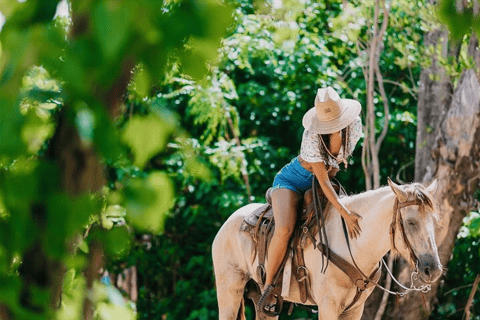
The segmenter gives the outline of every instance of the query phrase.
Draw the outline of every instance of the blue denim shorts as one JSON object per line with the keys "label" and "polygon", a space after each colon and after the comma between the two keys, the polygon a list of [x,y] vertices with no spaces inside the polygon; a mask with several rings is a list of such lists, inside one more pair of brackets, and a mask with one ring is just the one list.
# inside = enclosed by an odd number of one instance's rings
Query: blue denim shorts
{"label": "blue denim shorts", "polygon": [[276,175],[273,183],[272,190],[281,189],[281,188],[288,189],[292,190],[298,193],[302,194],[306,191],[312,187],[313,174],[301,166],[296,156],[291,162],[283,167]]}

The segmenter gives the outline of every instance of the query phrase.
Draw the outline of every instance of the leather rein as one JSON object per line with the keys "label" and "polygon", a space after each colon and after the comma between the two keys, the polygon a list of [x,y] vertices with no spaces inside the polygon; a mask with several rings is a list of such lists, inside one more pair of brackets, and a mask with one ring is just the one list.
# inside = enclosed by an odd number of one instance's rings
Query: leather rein
{"label": "leather rein", "polygon": [[[387,271],[391,277],[405,292],[395,292],[387,289],[378,284],[381,273],[381,262],[377,269],[371,276],[367,276],[358,266],[352,254],[348,233],[345,220],[341,218],[343,229],[348,249],[353,265],[329,249],[325,228],[325,218],[320,205],[318,197],[318,183],[315,176],[313,180],[314,200],[317,222],[319,229],[318,231],[320,238],[317,244],[309,230],[305,231],[313,241],[313,245],[322,253],[322,267],[321,272],[325,273],[329,261],[331,261],[350,278],[357,287],[357,293],[351,303],[345,308],[344,312],[348,311],[359,299],[362,293],[367,289],[373,286],[377,287],[384,291],[397,296],[403,297],[411,291],[419,291],[425,293],[431,289],[431,285],[423,285],[418,288],[414,286],[413,280],[417,279],[418,271],[418,259],[406,234],[403,219],[400,209],[408,206],[415,205],[424,206],[423,202],[417,199],[412,201],[400,202],[396,196],[393,211],[393,215],[389,230],[392,250],[397,250],[395,243],[395,235],[398,224],[404,243],[408,250],[413,263],[415,264],[415,268],[411,275],[411,287],[407,288],[397,280],[389,269],[383,258],[382,261]],[[325,266],[323,259],[325,255],[327,261]],[[342,191],[346,194],[342,186],[339,184]],[[322,239],[325,238],[325,243]]]}
{"label": "leather rein", "polygon": [[418,259],[407,237],[402,216],[400,209],[412,205],[424,206],[424,204],[421,200],[417,199],[410,201],[400,202],[397,197],[396,197],[393,209],[392,221],[390,225],[390,231],[389,229],[392,250],[397,250],[395,243],[395,233],[398,225],[401,232],[403,241],[409,252],[412,262],[415,266],[415,268],[411,275],[411,287],[409,288],[403,285],[395,278],[382,257],[382,261],[387,271],[391,277],[405,292],[397,292],[391,291],[383,287],[371,278],[366,276],[357,265],[352,253],[349,241],[348,233],[345,221],[342,216],[342,224],[350,256],[356,269],[364,278],[365,284],[369,283],[374,285],[382,290],[394,295],[397,295],[403,297],[411,291],[419,291],[425,293],[431,290],[431,285],[423,285],[418,288],[413,285],[413,280],[418,278]]}

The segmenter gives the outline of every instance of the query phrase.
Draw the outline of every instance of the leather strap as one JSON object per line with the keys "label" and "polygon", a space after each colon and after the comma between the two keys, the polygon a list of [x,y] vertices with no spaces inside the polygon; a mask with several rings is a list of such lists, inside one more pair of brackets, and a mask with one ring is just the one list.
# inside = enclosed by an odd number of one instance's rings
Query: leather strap
{"label": "leather strap", "polygon": [[[358,301],[363,293],[363,291],[359,290],[358,289],[354,298],[350,304],[345,308],[343,312],[348,312]],[[379,266],[372,274],[369,278],[376,283],[379,281],[381,274],[381,270],[382,266],[381,262],[379,262]],[[367,288],[374,286],[372,283],[368,283],[370,284],[367,284]]]}
{"label": "leather strap", "polygon": [[411,201],[407,201],[400,203],[397,197],[394,204],[392,221],[390,225],[390,233],[391,245],[393,250],[397,250],[395,243],[395,235],[397,223],[398,220],[399,229],[400,228],[403,240],[410,254],[413,263],[418,260],[418,259],[407,237],[404,226],[403,219],[401,214],[400,209],[404,207],[413,205],[417,205],[421,206],[424,203],[417,199]]}
{"label": "leather strap", "polygon": [[[331,262],[346,274],[352,281],[357,287],[361,291],[366,290],[369,286],[369,281],[365,281],[365,279],[359,271],[351,264],[333,251],[329,250],[330,254],[330,258]],[[322,244],[317,247],[323,254],[326,249],[326,245]]]}
{"label": "leather strap", "polygon": [[294,256],[296,259],[295,271],[296,279],[299,285],[300,297],[301,302],[304,303],[307,301],[307,290],[308,272],[305,265],[303,249],[300,244],[300,234],[297,238],[296,250],[294,247]]}
{"label": "leather strap", "polygon": [[[321,203],[318,192],[319,184],[315,175],[313,176],[312,183],[313,195],[314,199],[315,209],[315,216],[317,224],[320,241],[317,245],[317,247],[320,245],[325,245],[322,257],[322,267],[321,272],[324,273],[328,267],[329,262],[330,258],[328,241],[327,234],[325,228],[325,216],[322,209]],[[326,258],[326,264],[324,259],[324,255]]]}
{"label": "leather strap", "polygon": [[260,224],[259,222],[258,239],[258,260],[257,273],[258,279],[260,280],[260,284],[262,287],[265,283],[265,254],[267,247],[267,237],[268,221],[266,220],[262,222],[259,218]]}

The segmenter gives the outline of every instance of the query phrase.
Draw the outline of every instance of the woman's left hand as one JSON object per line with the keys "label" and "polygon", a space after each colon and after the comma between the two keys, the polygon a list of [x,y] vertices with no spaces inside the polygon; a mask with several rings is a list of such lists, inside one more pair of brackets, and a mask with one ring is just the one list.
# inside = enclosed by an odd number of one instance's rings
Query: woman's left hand
{"label": "woman's left hand", "polygon": [[353,239],[357,238],[360,236],[361,230],[358,220],[362,219],[363,218],[359,215],[347,209],[346,208],[346,212],[342,213],[343,218],[344,218],[347,225],[348,230],[350,238]]}

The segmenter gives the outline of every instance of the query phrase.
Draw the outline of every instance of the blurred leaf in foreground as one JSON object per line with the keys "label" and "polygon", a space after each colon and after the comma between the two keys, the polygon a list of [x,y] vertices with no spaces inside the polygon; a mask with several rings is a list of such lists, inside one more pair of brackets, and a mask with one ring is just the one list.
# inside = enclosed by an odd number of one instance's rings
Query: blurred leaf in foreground
{"label": "blurred leaf in foreground", "polygon": [[126,199],[125,207],[127,211],[127,220],[139,230],[157,233],[163,230],[164,223],[167,211],[173,205],[174,195],[174,190],[172,182],[165,173],[159,172],[153,172],[146,179],[140,178],[133,178],[130,182],[125,191]]}
{"label": "blurred leaf in foreground", "polygon": [[151,114],[145,117],[143,116],[135,116],[130,120],[125,129],[122,136],[123,140],[131,149],[134,155],[134,164],[142,169],[149,159],[166,147],[167,140],[172,133],[175,127],[175,123],[172,121],[165,120],[154,114]]}

